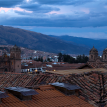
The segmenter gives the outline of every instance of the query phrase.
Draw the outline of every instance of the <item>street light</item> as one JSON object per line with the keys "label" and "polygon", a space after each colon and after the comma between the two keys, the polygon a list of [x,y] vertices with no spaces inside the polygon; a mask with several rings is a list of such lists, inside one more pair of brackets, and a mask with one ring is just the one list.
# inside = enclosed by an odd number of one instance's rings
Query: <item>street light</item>
{"label": "street light", "polygon": [[37,72],[37,69],[34,71]]}

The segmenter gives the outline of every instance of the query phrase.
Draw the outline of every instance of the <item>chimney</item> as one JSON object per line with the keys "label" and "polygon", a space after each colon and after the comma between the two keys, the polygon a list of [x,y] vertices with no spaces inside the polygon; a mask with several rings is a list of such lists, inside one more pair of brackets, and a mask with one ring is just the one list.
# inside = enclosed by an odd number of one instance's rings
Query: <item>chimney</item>
{"label": "chimney", "polygon": [[34,95],[38,94],[34,89],[30,89],[21,87],[7,87],[9,88],[5,88],[6,92],[8,92],[12,94],[21,100],[31,100],[32,99],[32,95]]}
{"label": "chimney", "polygon": [[2,102],[2,98],[10,97],[4,92],[0,91],[0,104]]}

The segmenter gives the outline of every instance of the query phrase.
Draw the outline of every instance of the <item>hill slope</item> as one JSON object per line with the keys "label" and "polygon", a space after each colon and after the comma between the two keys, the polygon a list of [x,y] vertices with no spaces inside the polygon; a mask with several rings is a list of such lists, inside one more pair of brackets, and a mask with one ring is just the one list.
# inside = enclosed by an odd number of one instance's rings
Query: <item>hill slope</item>
{"label": "hill slope", "polygon": [[89,52],[89,48],[84,47],[75,45],[74,44],[70,44],[56,38],[52,37],[39,33],[38,33],[31,31],[21,29],[17,28],[10,27],[4,26],[0,26],[0,44],[3,45],[13,45],[15,44],[19,46],[26,47],[32,49],[44,51],[49,52],[60,53],[58,52],[64,51],[64,53],[77,54],[88,54]]}
{"label": "hill slope", "polygon": [[107,46],[107,39],[100,39],[98,40],[86,38],[79,37],[67,36],[69,35],[58,36],[48,35],[50,36],[64,41],[68,43],[69,43],[82,46],[88,47],[92,48],[93,46],[94,45],[99,51],[103,51]]}

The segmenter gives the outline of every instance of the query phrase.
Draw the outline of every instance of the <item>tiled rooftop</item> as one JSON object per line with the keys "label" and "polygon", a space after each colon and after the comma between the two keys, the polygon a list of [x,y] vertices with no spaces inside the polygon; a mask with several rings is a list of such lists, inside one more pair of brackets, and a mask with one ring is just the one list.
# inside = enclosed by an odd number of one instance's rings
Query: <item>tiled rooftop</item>
{"label": "tiled rooftop", "polygon": [[[107,79],[107,73],[102,72],[98,71],[90,71],[92,72],[87,72],[79,74],[73,74],[67,77],[66,76],[66,80],[67,80],[71,83],[73,83],[81,87],[80,94],[82,97],[82,99],[84,99],[88,101],[92,101],[93,103],[93,104],[97,105],[96,101],[97,102],[99,102],[101,98],[101,101],[106,101],[107,97],[106,93],[107,91],[107,81],[106,83]],[[101,91],[104,90],[106,91]],[[101,93],[101,97],[100,95]]]}
{"label": "tiled rooftop", "polygon": [[[99,83],[100,85],[99,79],[99,75],[100,75],[100,79],[102,79],[102,76],[101,76],[99,71],[106,71],[106,69],[102,69],[102,68],[100,69],[96,69],[95,68],[93,72],[92,70],[94,69],[83,69],[84,70],[78,69],[78,73],[75,69],[71,74],[71,75],[67,75],[69,74],[71,73],[68,72],[72,72],[70,70],[65,72],[66,71],[61,71],[62,73],[55,74],[51,74],[52,72],[50,71],[49,73],[36,75],[28,74],[0,74],[0,90],[4,90],[4,87],[13,87],[17,86],[24,87],[31,87],[35,88],[39,87],[40,89],[39,91],[37,88],[37,92],[40,93],[36,99],[36,103],[35,102],[35,100],[34,100],[36,96],[33,96],[34,99],[33,100],[34,102],[30,101],[26,101],[22,104],[25,104],[25,107],[27,102],[29,105],[28,107],[30,107],[30,104],[39,104],[35,106],[39,107],[42,105],[41,103],[41,102],[44,104],[41,107],[45,107],[44,106],[45,102],[47,104],[49,101],[49,106],[51,106],[51,101],[52,103],[52,104],[56,104],[56,106],[62,106],[61,104],[59,105],[57,104],[59,100],[60,101],[64,102],[64,100],[67,101],[63,98],[68,98],[67,102],[71,101],[68,99],[72,99],[73,96],[69,96],[63,97],[66,96],[61,93],[60,94],[61,96],[55,94],[54,91],[56,92],[60,92],[54,89],[56,88],[51,87],[51,89],[49,85],[46,85],[46,84],[50,83],[59,82],[66,82],[73,83],[81,87],[80,94],[81,96],[79,97],[88,101],[93,101],[94,105],[97,100],[98,102],[100,98],[99,93],[100,88]],[[71,102],[70,104],[69,102],[69,106],[74,107],[80,107],[76,102],[76,104],[72,106]],[[86,105],[89,103],[85,104],[83,102],[83,106],[81,103],[81,107],[87,107]],[[44,85],[45,84],[45,87],[41,87],[40,85],[42,81]],[[107,74],[107,73],[105,73],[106,75],[104,75],[105,81],[107,77]],[[104,86],[106,87],[104,87],[106,90],[107,92],[107,85]],[[106,80],[104,84],[106,84],[107,84]],[[54,73],[58,72],[56,71],[54,71]],[[75,96],[77,99],[79,98]],[[57,98],[61,98],[60,100]],[[65,107],[67,106],[63,104]],[[103,75],[104,72],[102,72]],[[101,85],[103,85],[102,82]],[[48,92],[47,93],[47,94],[44,93]],[[22,100],[21,104],[23,102]],[[2,106],[5,107],[5,106],[6,105]],[[86,103],[85,100],[84,102]],[[87,106],[90,107],[92,106]],[[66,75],[64,74],[68,74]],[[32,105],[31,107],[33,107]],[[92,72],[89,72],[90,71]],[[45,90],[47,91],[44,91]],[[48,94],[49,93],[51,94]],[[52,95],[54,96],[51,96]],[[56,102],[53,102],[54,101]]]}
{"label": "tiled rooftop", "polygon": [[86,72],[95,71],[100,71],[107,72],[107,69],[103,68],[93,68],[89,69],[75,69],[63,70],[59,70],[51,71],[47,71],[45,72],[57,74],[67,75],[77,73],[78,74]]}
{"label": "tiled rooftop", "polygon": [[36,91],[40,94],[32,96],[32,100],[24,101],[19,100],[19,99],[14,96],[10,94],[7,94],[10,96],[7,98],[2,99],[2,104],[1,102],[0,107],[93,107],[93,106],[79,98],[74,95],[68,96],[67,96],[60,92],[54,89],[52,90],[47,90],[43,91],[43,90],[36,89]]}
{"label": "tiled rooftop", "polygon": [[17,86],[24,87],[34,87],[38,85],[40,85],[41,82],[45,82],[43,83],[46,84],[56,82],[61,82],[64,78],[64,77],[60,75],[50,74],[45,74],[37,75],[23,74],[0,74],[0,90],[4,90],[4,87],[13,87]]}
{"label": "tiled rooftop", "polygon": [[91,62],[86,63],[94,68],[107,68],[107,64],[103,62],[97,62],[99,63],[93,62],[89,63]]}
{"label": "tiled rooftop", "polygon": [[[76,64],[71,64],[63,62],[59,62],[55,64],[52,62],[39,62],[31,60],[32,61],[27,61],[29,62],[25,61],[28,65],[29,66],[26,66],[22,65],[21,67],[22,69],[35,68],[41,68],[42,67],[46,70],[51,70],[49,71],[54,70],[65,70],[72,69],[76,69],[81,66],[85,64],[83,63],[76,63],[78,64],[74,63]],[[45,65],[52,65],[52,67],[48,67]],[[24,62],[24,60],[22,61]],[[33,63],[30,63],[31,62]]]}
{"label": "tiled rooftop", "polygon": [[46,67],[46,68],[44,69],[47,70],[51,71],[58,70],[63,70],[76,69],[81,66],[85,64],[84,63],[78,64],[71,64],[67,63],[61,64],[53,64],[51,63],[49,64],[53,66],[51,67],[47,67],[46,66],[45,62],[44,64],[43,62],[43,67]]}

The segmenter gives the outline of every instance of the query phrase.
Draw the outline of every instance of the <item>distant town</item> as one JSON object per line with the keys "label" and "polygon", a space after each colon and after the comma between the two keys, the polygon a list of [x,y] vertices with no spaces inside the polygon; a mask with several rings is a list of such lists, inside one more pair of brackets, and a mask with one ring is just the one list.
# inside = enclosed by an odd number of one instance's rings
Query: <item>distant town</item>
{"label": "distant town", "polygon": [[[85,63],[88,61],[88,57],[84,55],[78,55],[74,57],[74,54],[73,56],[64,54],[62,53],[57,53],[59,54],[46,52],[41,51],[28,49],[26,48],[20,47],[21,50],[19,51],[21,51],[20,54],[18,53],[20,55],[21,65],[21,72],[25,72],[34,73],[36,69],[37,72],[38,70],[41,71],[52,70],[52,71],[56,70],[60,69],[58,70],[62,69],[61,65],[62,67],[63,65],[63,69],[69,69],[73,67],[69,67],[73,64],[77,65],[78,68],[78,65],[83,65],[83,63]],[[8,57],[11,57],[11,53],[10,51],[13,46],[5,45],[1,45],[0,47],[1,51],[0,49],[0,55],[1,57],[4,56],[5,53]]]}
{"label": "distant town", "polygon": [[[61,95],[65,95],[69,96],[68,102],[70,98],[75,98],[74,102],[77,102],[74,104],[69,102],[67,105],[71,104],[73,106],[77,105],[81,105],[83,107],[83,103],[84,104],[88,105],[88,107],[92,107],[102,105],[106,105],[105,101],[106,95],[106,84],[106,80],[107,72],[106,74],[107,66],[107,49],[106,47],[103,51],[102,57],[98,55],[98,51],[93,45],[93,48],[89,51],[89,55],[88,56],[82,55],[78,55],[74,57],[73,56],[61,53],[56,54],[54,53],[45,52],[36,50],[32,50],[21,47],[16,46],[18,45],[10,46],[1,45],[0,48],[0,84],[1,82],[0,90],[1,88],[0,95],[2,100],[1,99],[2,104],[6,104],[3,102],[8,98],[8,94],[11,99],[10,94],[17,97],[21,100],[25,101],[25,100],[33,102],[35,107],[36,104],[34,99],[38,96],[34,94],[40,94],[39,96],[40,96],[42,91],[44,90],[48,92],[48,90],[51,90],[51,95],[54,89],[56,97],[57,96],[58,92],[60,97],[60,92],[64,94]],[[30,104],[26,103],[27,104],[24,103],[20,105],[28,106]],[[1,92],[2,93],[6,96],[4,97],[1,96]],[[55,103],[55,105],[61,105],[61,103]],[[27,90],[28,92],[29,93],[24,94]],[[65,99],[67,100],[66,97],[61,97]],[[52,101],[50,98],[50,105]],[[3,91],[6,90],[7,94]],[[26,90],[26,91],[22,93],[23,90]],[[80,99],[77,101],[78,97]],[[81,104],[78,102],[82,102]],[[48,102],[47,105],[48,107]]]}
{"label": "distant town", "polygon": [[0,107],[107,107],[107,24],[107,0],[0,0]]}
{"label": "distant town", "polygon": [[[27,107],[31,105],[35,107],[36,106],[42,101],[40,99],[37,100],[40,102],[37,105],[36,101],[38,95],[38,98],[41,96],[46,95],[43,98],[46,100],[46,96],[50,102],[50,106],[52,105],[52,100],[54,97],[55,105],[65,105],[65,101],[64,103],[60,102],[60,100],[64,101],[66,100],[67,101],[66,105],[70,105],[69,104],[73,107],[78,105],[82,107],[86,107],[86,105],[89,107],[97,107],[95,106],[101,107],[107,104],[105,102],[106,96],[106,89],[107,84],[106,82],[107,72],[106,74],[107,66],[107,49],[106,47],[103,51],[102,57],[98,56],[98,51],[93,45],[93,47],[89,52],[89,56],[82,55],[78,55],[74,57],[70,55],[59,53],[58,54],[40,51],[27,49],[22,47],[18,47],[17,45],[11,46],[7,45],[9,46],[2,45],[1,47],[0,45],[0,81],[1,85],[0,87],[0,91],[1,105],[6,105],[10,106],[10,98],[13,100],[13,99],[18,103],[20,102],[19,106],[23,105]],[[71,99],[76,103],[69,102]],[[48,102],[46,106],[48,107],[49,103],[49,102]],[[1,93],[5,96],[4,98],[1,94]],[[20,100],[24,101],[22,104]],[[28,102],[32,102],[33,104],[28,103]],[[14,98],[18,98],[18,100],[16,99]],[[5,103],[5,101],[9,103]],[[41,104],[44,105],[44,103]],[[53,95],[51,94],[54,93]],[[52,95],[51,97],[49,96]],[[81,105],[80,103],[81,100]]]}

